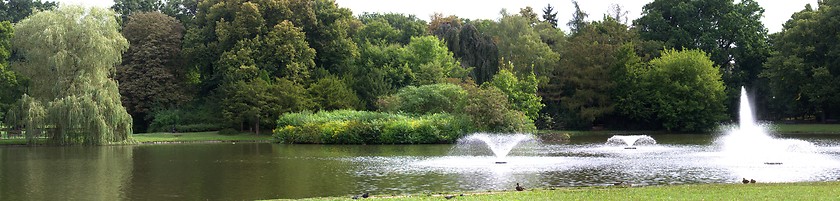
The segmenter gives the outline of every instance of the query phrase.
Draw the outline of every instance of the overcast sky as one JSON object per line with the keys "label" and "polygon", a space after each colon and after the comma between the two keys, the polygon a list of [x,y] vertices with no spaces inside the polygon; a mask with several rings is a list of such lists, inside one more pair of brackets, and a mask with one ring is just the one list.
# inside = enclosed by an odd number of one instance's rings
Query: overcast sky
{"label": "overcast sky", "polygon": [[[478,19],[496,19],[500,17],[499,12],[503,8],[512,13],[517,13],[521,7],[532,6],[536,12],[541,15],[542,9],[550,2],[557,12],[560,24],[565,24],[571,17],[574,9],[570,0],[336,0],[339,6],[350,8],[355,15],[365,12],[388,12],[413,14],[422,19],[428,20],[430,15],[437,12],[446,15],[456,15],[463,18]],[[805,5],[809,3],[816,8],[817,0],[756,0],[765,10],[763,22],[771,34],[782,30],[782,24],[789,19],[792,14],[803,9]],[[652,0],[580,0],[579,4],[582,10],[589,13],[589,20],[600,20],[612,4],[620,5],[629,12],[630,21],[639,17],[643,6]],[[111,7],[113,0],[56,0],[62,4],[81,4],[87,6]],[[564,25],[562,29],[568,29]]]}

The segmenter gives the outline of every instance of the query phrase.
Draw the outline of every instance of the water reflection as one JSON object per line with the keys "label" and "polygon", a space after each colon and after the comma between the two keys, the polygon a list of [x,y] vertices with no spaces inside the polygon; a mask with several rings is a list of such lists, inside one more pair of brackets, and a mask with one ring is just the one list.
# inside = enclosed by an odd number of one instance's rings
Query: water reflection
{"label": "water reflection", "polygon": [[495,164],[496,157],[491,155],[463,156],[450,156],[453,145],[377,145],[286,145],[257,143],[152,145],[92,147],[0,147],[0,200],[245,200],[279,198],[300,198],[322,196],[340,196],[368,192],[376,194],[420,194],[459,191],[511,190],[517,181],[527,188],[569,186],[606,186],[621,182],[636,185],[650,185],[708,183],[737,183],[744,177],[756,179],[760,182],[821,181],[837,180],[840,175],[840,138],[829,136],[808,136],[800,138],[817,145],[816,154],[791,156],[783,165],[769,165],[727,160],[724,153],[712,143],[713,136],[655,136],[658,145],[640,146],[632,150],[603,144],[609,136],[594,136],[575,139],[569,144],[549,144],[513,150],[507,158],[507,164]]}

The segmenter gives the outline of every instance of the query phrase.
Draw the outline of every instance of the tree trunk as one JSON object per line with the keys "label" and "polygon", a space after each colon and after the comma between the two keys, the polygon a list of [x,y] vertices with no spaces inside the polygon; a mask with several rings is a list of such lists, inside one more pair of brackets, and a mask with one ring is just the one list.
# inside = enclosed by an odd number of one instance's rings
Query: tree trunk
{"label": "tree trunk", "polygon": [[260,120],[259,115],[257,115],[255,125],[256,135],[259,136],[259,128]]}

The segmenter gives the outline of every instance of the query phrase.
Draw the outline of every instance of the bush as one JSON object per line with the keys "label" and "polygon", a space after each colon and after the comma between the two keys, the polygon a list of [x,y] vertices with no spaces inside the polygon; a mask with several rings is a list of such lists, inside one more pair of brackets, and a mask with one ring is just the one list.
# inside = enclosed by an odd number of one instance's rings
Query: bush
{"label": "bush", "polygon": [[440,114],[426,115],[414,117],[400,114],[344,110],[314,113],[308,112],[283,114],[277,121],[277,127],[274,131],[274,136],[278,141],[286,143],[319,143],[342,144],[417,144],[440,143],[452,143],[466,133],[473,131],[467,118],[449,114]]}

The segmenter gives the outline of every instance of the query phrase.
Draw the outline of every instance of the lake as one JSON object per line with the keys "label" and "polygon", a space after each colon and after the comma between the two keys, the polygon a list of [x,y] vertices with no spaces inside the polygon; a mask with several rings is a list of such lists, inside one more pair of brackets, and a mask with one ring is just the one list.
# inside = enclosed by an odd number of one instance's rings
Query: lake
{"label": "lake", "polygon": [[[262,143],[169,144],[93,147],[0,147],[0,200],[242,200],[331,196],[348,196],[364,192],[375,194],[420,194],[460,191],[512,190],[516,182],[528,187],[609,186],[619,182],[636,186],[702,183],[734,183],[750,177],[760,182],[835,181],[840,177],[840,140],[837,136],[799,135],[794,137],[813,144],[813,149],[788,156],[770,155],[767,160],[755,161],[733,158],[716,146],[714,135],[654,135],[657,143],[632,149],[604,144],[610,136],[577,137],[566,143],[527,143],[514,149],[507,158],[500,159],[485,153],[465,153],[457,151],[456,145],[293,145]],[[508,164],[493,164],[498,160],[505,160]]]}

